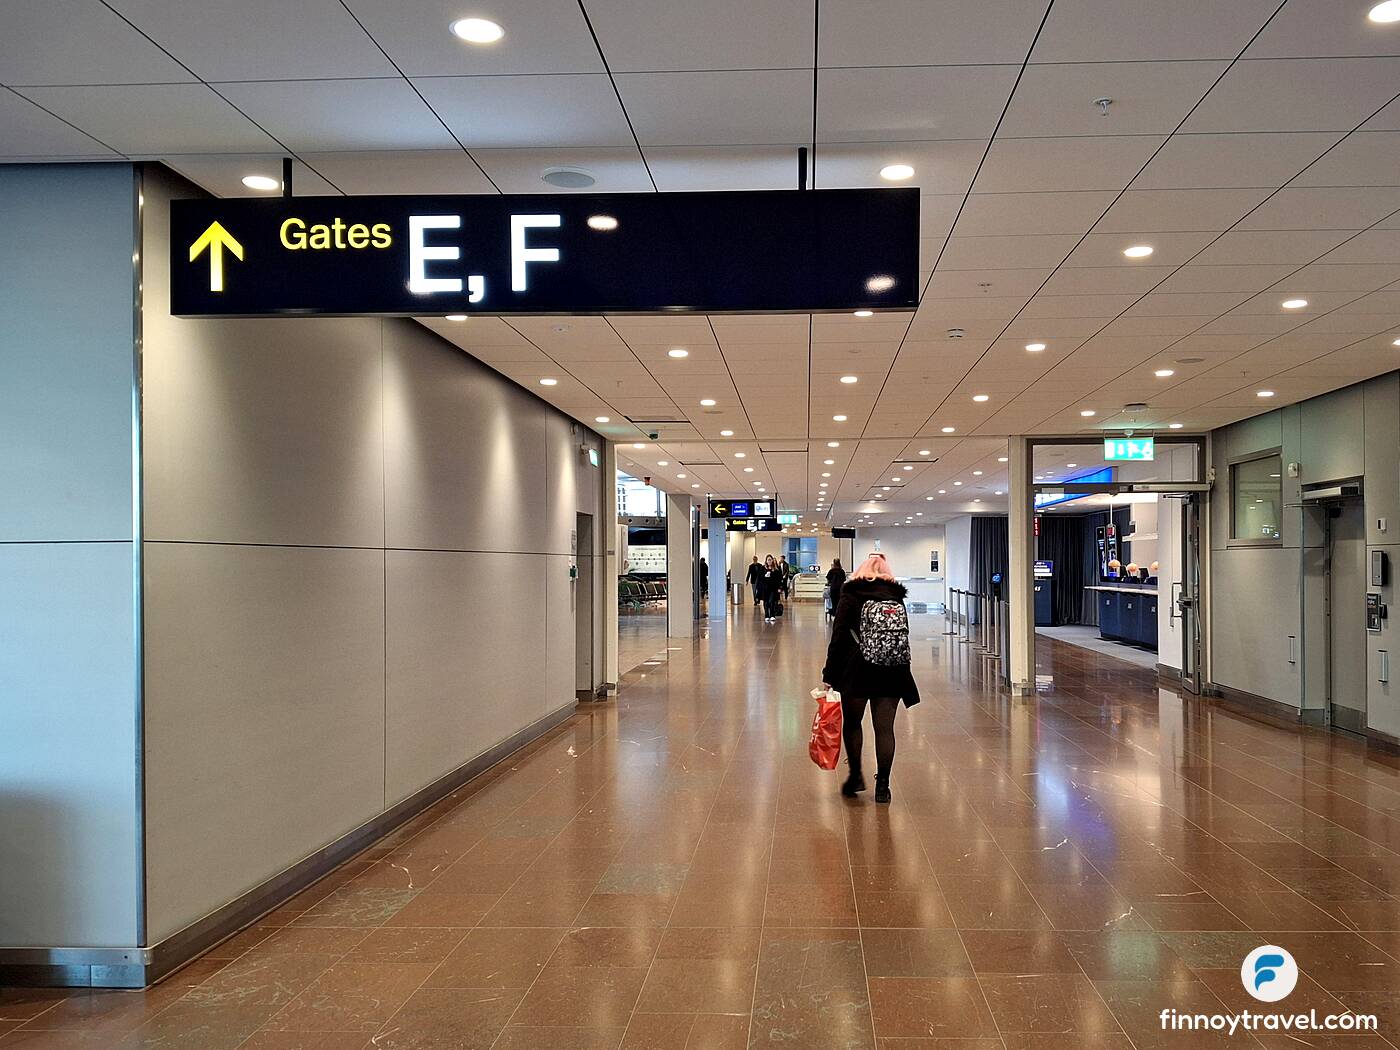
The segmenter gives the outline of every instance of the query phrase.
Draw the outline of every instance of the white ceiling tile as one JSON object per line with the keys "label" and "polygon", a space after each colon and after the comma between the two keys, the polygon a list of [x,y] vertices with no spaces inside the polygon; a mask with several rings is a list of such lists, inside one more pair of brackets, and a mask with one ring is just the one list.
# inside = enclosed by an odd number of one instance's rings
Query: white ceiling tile
{"label": "white ceiling tile", "polygon": [[165,154],[266,153],[279,150],[278,144],[215,92],[203,84],[152,84],[98,87],[46,87],[25,89],[24,93],[40,105],[118,151],[128,155],[156,156]]}
{"label": "white ceiling tile", "polygon": [[296,4],[275,0],[239,0],[237,4],[195,3],[188,0],[107,0],[109,5],[205,81],[308,79],[327,77],[397,76],[397,71],[339,0],[297,0]]}
{"label": "white ceiling tile", "polygon": [[466,148],[620,147],[634,144],[627,122],[608,77],[604,75],[453,77],[416,78],[414,85]]}
{"label": "white ceiling tile", "polygon": [[0,83],[16,85],[99,84],[190,82],[196,77],[116,15],[111,8],[97,0],[44,0],[40,2],[5,4],[4,31],[0,33]]}
{"label": "white ceiling tile", "polygon": [[1362,187],[1287,187],[1280,190],[1240,222],[1239,230],[1361,229],[1379,221],[1400,208],[1400,186],[1384,188]]}
{"label": "white ceiling tile", "polygon": [[1327,264],[1391,264],[1400,258],[1400,230],[1372,230],[1363,232],[1348,240],[1323,257],[1320,261]]}
{"label": "white ceiling tile", "polygon": [[1400,131],[1392,132],[1368,132],[1352,134],[1301,174],[1293,186],[1400,186]]}
{"label": "white ceiling tile", "polygon": [[266,81],[217,85],[217,89],[238,108],[295,152],[375,149],[428,150],[453,148],[457,143],[407,82],[397,78],[306,81]]}
{"label": "white ceiling tile", "polygon": [[1239,305],[1248,298],[1248,293],[1238,292],[1185,293],[1171,294],[1158,292],[1147,295],[1138,300],[1125,314],[1129,317],[1176,317],[1193,318],[1203,315],[1219,315]]}
{"label": "white ceiling tile", "polygon": [[817,147],[813,166],[814,188],[853,188],[890,186],[878,173],[885,165],[896,163],[909,164],[915,168],[915,175],[905,185],[917,186],[925,194],[965,194],[987,147],[986,141],[962,140],[947,140],[942,142],[882,144],[824,144]]}
{"label": "white ceiling tile", "polygon": [[1202,189],[1130,190],[1122,194],[1095,228],[1096,233],[1137,232],[1219,231],[1233,224],[1268,196],[1269,189],[1246,188],[1242,189]]}
{"label": "white ceiling tile", "polygon": [[[1067,266],[1111,267],[1117,266],[1126,268],[1172,266],[1185,264],[1213,239],[1210,233],[1190,232],[1126,233],[1094,233],[1086,236],[1066,262]],[[1152,255],[1139,259],[1129,259],[1122,254],[1129,246],[1147,245],[1154,249]]]}
{"label": "white ceiling tile", "polygon": [[909,67],[843,68],[824,70],[817,79],[817,143],[871,141],[876,142],[929,141],[945,139],[986,139],[993,134],[1016,79],[1017,66],[913,66]]}
{"label": "white ceiling tile", "polygon": [[1400,280],[1400,261],[1376,264],[1331,264],[1324,262],[1315,263],[1298,270],[1293,279],[1299,286],[1322,291],[1369,291],[1384,287]]}
{"label": "white ceiling tile", "polygon": [[1033,298],[1019,317],[1028,319],[1074,317],[1098,317],[1107,318],[1115,316],[1133,304],[1137,296],[1131,293],[1121,294],[1044,295]]}
{"label": "white ceiling tile", "polygon": [[1400,58],[1332,58],[1328,59],[1272,59],[1236,62],[1181,128],[1186,133],[1264,132],[1277,131],[1350,131],[1396,95],[1396,84],[1400,82]]}
{"label": "white ceiling tile", "polygon": [[[632,192],[650,192],[653,187],[645,165],[634,145],[619,148],[601,149],[472,149],[471,155],[503,193]],[[556,165],[583,169],[596,179],[595,184],[585,190],[576,191],[562,190],[543,181],[542,175],[545,170]]]}
{"label": "white ceiling tile", "polygon": [[796,146],[749,146],[647,147],[644,151],[647,164],[660,192],[728,190],[794,189],[797,185]]}
{"label": "white ceiling tile", "polygon": [[1290,180],[1335,143],[1339,137],[1336,133],[1286,133],[1282,134],[1174,135],[1133,183],[1134,190],[1249,187],[1277,188]]}
{"label": "white ceiling tile", "polygon": [[813,8],[809,0],[713,0],[692,4],[659,4],[651,0],[589,0],[586,9],[613,72],[798,68],[811,68],[813,52]]}
{"label": "white ceiling tile", "polygon": [[1120,189],[1129,183],[1163,141],[1159,136],[1137,137],[1057,138],[1031,138],[995,141],[977,175],[974,190],[979,193],[1061,190]]}
{"label": "white ceiling tile", "polygon": [[1251,292],[1261,290],[1289,276],[1297,267],[1287,263],[1268,265],[1211,265],[1196,263],[1182,267],[1164,281],[1157,290],[1165,293],[1228,292]]}
{"label": "white ceiling tile", "polygon": [[[251,174],[264,175],[281,181],[283,155],[219,154],[215,155],[182,155],[169,158],[166,162],[171,168],[217,197],[266,197],[277,195],[248,189],[242,183],[242,177]],[[299,196],[332,195],[338,192],[338,188],[301,162],[293,162],[293,192]]]}
{"label": "white ceiling tile", "polygon": [[491,193],[495,191],[490,182],[467,154],[455,147],[449,150],[423,151],[392,151],[309,153],[303,155],[305,160],[347,194],[414,194]]}
{"label": "white ceiling tile", "polygon": [[87,158],[115,158],[116,154],[101,143],[40,108],[34,103],[9,90],[0,87],[0,159],[26,158],[31,159],[80,157]]}
{"label": "white ceiling tile", "polygon": [[968,196],[958,217],[956,231],[961,236],[1044,234],[1083,234],[1089,230],[1114,200],[1112,190],[1027,193],[975,193]]}
{"label": "white ceiling tile", "polygon": [[877,5],[864,0],[825,0],[820,11],[819,62],[824,66],[937,65],[1023,63],[1047,5],[1023,0],[941,0],[937,4],[924,0],[883,0]]}
{"label": "white ceiling tile", "polygon": [[1347,231],[1322,230],[1295,230],[1291,231],[1234,231],[1226,233],[1203,250],[1196,260],[1202,264],[1225,264],[1234,265],[1253,264],[1265,261],[1283,263],[1305,264],[1320,257],[1338,245],[1350,235]]}
{"label": "white ceiling tile", "polygon": [[952,236],[939,264],[940,270],[998,269],[1050,267],[1058,265],[1074,248],[1078,238],[1072,235],[1039,235],[1015,237],[968,237]]}
{"label": "white ceiling tile", "polygon": [[1174,271],[1172,266],[1129,266],[1115,265],[1102,267],[1078,266],[1065,266],[1058,269],[1046,283],[1042,296],[1083,295],[1097,293],[1107,294],[1146,293]]}
{"label": "white ceiling tile", "polygon": [[492,15],[503,27],[507,36],[496,46],[474,46],[459,39],[448,30],[452,22],[463,15],[483,12],[466,10],[444,0],[344,0],[405,76],[440,76],[604,72],[604,67],[578,4],[549,0],[511,0]]}
{"label": "white ceiling tile", "polygon": [[812,118],[812,76],[810,70],[749,70],[743,71],[618,74],[615,81],[642,147],[657,145],[724,145],[802,143],[810,141]]}
{"label": "white ceiling tile", "polygon": [[1340,4],[1335,0],[1289,0],[1262,31],[1246,52],[1246,58],[1386,55],[1396,54],[1393,29],[1373,23],[1363,16],[1373,3]]}
{"label": "white ceiling tile", "polygon": [[1400,131],[1400,97],[1389,103],[1363,125],[1361,130],[1366,132],[1379,131]]}
{"label": "white ceiling tile", "polygon": [[1055,0],[1032,55],[1032,62],[1152,61],[1174,61],[1196,59],[1234,59],[1278,7],[1277,0],[1237,0],[1202,11],[1185,12],[1178,6],[1150,0]]}
{"label": "white ceiling tile", "polygon": [[[1227,67],[1224,61],[1180,62],[1078,63],[1029,66],[1023,73],[1010,106],[997,132],[999,137],[1142,135],[1169,135]],[[1113,100],[1105,111],[1093,101],[1105,97]]]}

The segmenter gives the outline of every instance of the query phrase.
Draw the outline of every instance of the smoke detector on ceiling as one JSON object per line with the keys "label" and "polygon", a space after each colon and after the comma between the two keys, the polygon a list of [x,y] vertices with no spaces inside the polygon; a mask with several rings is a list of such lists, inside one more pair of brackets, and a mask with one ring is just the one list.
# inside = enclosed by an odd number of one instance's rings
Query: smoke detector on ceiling
{"label": "smoke detector on ceiling", "polygon": [[548,184],[558,188],[571,189],[585,189],[593,186],[596,182],[596,177],[590,172],[581,168],[565,166],[557,166],[544,169],[541,175],[542,180]]}
{"label": "smoke detector on ceiling", "polygon": [[960,328],[952,328],[947,330],[946,336],[950,339],[961,339],[965,337],[965,330]]}

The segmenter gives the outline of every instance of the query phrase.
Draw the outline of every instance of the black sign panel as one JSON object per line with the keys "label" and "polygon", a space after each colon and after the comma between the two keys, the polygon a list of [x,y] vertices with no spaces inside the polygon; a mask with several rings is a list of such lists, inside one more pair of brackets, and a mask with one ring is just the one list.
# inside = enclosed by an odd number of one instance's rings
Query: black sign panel
{"label": "black sign panel", "polygon": [[330,197],[172,201],[171,209],[172,313],[180,316],[307,314],[365,315],[530,314],[618,312],[812,312],[860,309],[912,309],[917,305],[918,195],[915,189],[648,194]]}
{"label": "black sign panel", "polygon": [[746,519],[752,517],[774,517],[774,502],[769,499],[744,499],[738,500],[710,499],[709,504],[709,518]]}
{"label": "black sign panel", "polygon": [[781,531],[783,527],[774,517],[764,517],[762,518],[747,518],[743,519],[731,518],[726,521],[726,531],[741,532],[760,532]]}

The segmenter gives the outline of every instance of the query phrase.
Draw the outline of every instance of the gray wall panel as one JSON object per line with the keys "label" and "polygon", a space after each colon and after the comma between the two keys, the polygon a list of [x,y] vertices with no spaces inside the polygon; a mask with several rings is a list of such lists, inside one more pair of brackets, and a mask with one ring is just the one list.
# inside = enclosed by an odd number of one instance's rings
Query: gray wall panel
{"label": "gray wall panel", "polygon": [[543,404],[419,326],[385,321],[385,428],[387,543],[390,547],[501,551],[542,551],[549,548],[546,496],[546,416]]}
{"label": "gray wall panel", "polygon": [[545,677],[542,692],[545,703],[541,715],[567,703],[576,696],[576,615],[577,585],[569,580],[567,556],[551,556],[541,559],[540,567],[545,591],[547,631]]}
{"label": "gray wall panel", "polygon": [[1364,388],[1356,384],[1300,403],[1301,429],[1300,461],[1305,481],[1312,484],[1361,476],[1365,470]]}
{"label": "gray wall panel", "polygon": [[0,751],[0,946],[57,945],[129,946],[136,942],[138,917],[137,750],[134,692],[136,665],[133,629],[133,564],[131,543],[0,544]]}
{"label": "gray wall panel", "polygon": [[[545,667],[556,655],[546,641],[544,556],[426,551],[388,551],[386,585],[387,604],[386,803],[392,805],[458,767],[545,713]],[[568,657],[572,659],[572,638],[568,639]]]}
{"label": "gray wall panel", "polygon": [[151,939],[171,934],[376,815],[383,807],[384,699],[383,551],[148,542],[146,549],[146,779]]}
{"label": "gray wall panel", "polygon": [[1298,634],[1298,549],[1253,548],[1233,550],[1214,558],[1212,634],[1214,649],[1214,682],[1298,707],[1300,693],[1298,665],[1288,663],[1288,636]]}
{"label": "gray wall panel", "polygon": [[0,166],[0,449],[0,541],[129,540],[133,537],[132,437],[135,334],[133,251],[135,222],[132,166],[131,165]]}

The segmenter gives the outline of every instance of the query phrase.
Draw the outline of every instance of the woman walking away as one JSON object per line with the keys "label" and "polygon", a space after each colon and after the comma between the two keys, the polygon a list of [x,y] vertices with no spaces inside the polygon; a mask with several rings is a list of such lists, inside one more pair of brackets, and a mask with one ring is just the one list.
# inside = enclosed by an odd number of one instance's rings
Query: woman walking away
{"label": "woman walking away", "polygon": [[842,586],[822,681],[840,692],[842,700],[843,736],[850,772],[840,791],[850,798],[867,787],[862,771],[863,719],[867,704],[871,707],[877,761],[875,802],[891,802],[890,778],[895,749],[895,719],[900,701],[911,707],[921,700],[910,669],[909,625],[904,600],[907,590],[897,582],[883,553],[870,554]]}
{"label": "woman walking away", "polygon": [[839,558],[833,560],[832,565],[826,577],[828,592],[828,612],[833,614],[838,606],[842,589],[847,579],[845,571]]}
{"label": "woman walking away", "polygon": [[768,555],[765,559],[760,585],[764,607],[765,622],[771,623],[776,621],[777,614],[776,610],[781,598],[782,590],[781,569],[772,555]]}

